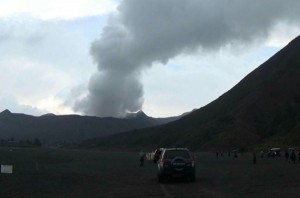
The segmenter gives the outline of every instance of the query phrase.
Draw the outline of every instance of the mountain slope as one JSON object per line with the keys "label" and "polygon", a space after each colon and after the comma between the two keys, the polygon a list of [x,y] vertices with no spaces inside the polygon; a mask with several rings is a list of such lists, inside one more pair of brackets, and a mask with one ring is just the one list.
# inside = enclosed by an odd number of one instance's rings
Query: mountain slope
{"label": "mountain slope", "polygon": [[103,118],[87,116],[71,115],[67,115],[57,116],[53,114],[48,114],[38,117],[23,114],[11,113],[8,109],[0,113],[0,139],[14,138],[16,140],[31,140],[38,138],[44,143],[48,144],[70,142],[78,142],[86,139],[105,136],[135,129],[158,125],[165,123],[161,120],[149,117],[142,112],[131,118],[122,119],[112,118]]}
{"label": "mountain slope", "polygon": [[195,111],[177,121],[165,125],[132,132],[106,138],[99,139],[88,143],[98,147],[128,147],[132,148],[145,147],[155,147],[159,145],[166,146],[188,146],[195,149],[214,148],[246,148],[259,144],[282,145],[280,146],[296,145],[300,146],[300,57],[300,35],[284,48],[248,75],[235,86],[216,100],[206,106]]}

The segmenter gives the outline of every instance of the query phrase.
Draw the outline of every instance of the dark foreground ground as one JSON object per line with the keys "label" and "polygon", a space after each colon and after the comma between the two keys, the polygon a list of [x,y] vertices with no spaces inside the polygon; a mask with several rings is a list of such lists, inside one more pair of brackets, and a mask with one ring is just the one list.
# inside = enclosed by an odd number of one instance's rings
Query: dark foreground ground
{"label": "dark foreground ground", "polygon": [[197,161],[197,177],[195,183],[177,180],[162,184],[158,184],[156,176],[156,166],[150,162],[146,162],[144,167],[139,167],[138,154],[134,153],[87,151],[52,149],[18,149],[0,148],[0,164],[14,164],[14,174],[0,174],[0,198],[44,198],[48,197],[63,198],[68,197],[73,198],[82,197],[86,198],[101,197],[126,197],[130,198],[151,197],[155,198],[162,197],[172,198],[179,197],[267,197],[275,198],[278,197],[284,197],[293,198],[300,197],[300,163],[293,164],[286,161],[284,157],[278,158],[265,158],[261,159],[258,157],[256,165],[252,164],[252,154],[244,154],[235,159],[226,155],[217,159],[213,153],[196,153]]}

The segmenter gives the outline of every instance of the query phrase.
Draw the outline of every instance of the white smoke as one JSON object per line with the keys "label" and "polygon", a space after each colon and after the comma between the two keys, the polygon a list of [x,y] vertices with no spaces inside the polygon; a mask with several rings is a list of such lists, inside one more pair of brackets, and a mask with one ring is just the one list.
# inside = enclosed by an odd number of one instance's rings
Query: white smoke
{"label": "white smoke", "polygon": [[259,0],[253,1],[241,0],[123,0],[118,8],[118,13],[112,16],[104,28],[100,38],[92,44],[91,54],[98,67],[98,72],[91,77],[87,96],[75,103],[75,110],[83,112],[87,114],[101,116],[112,116],[117,117],[122,116],[127,112],[134,112],[140,110],[143,104],[143,87],[140,79],[142,71],[156,62],[165,64],[172,58],[180,54],[191,53],[200,48],[204,50],[217,50],[225,46],[236,44],[249,44],[254,41],[267,38],[272,28],[278,23],[284,21],[291,23],[297,23],[299,16],[300,1],[292,0],[287,1],[275,0]]}

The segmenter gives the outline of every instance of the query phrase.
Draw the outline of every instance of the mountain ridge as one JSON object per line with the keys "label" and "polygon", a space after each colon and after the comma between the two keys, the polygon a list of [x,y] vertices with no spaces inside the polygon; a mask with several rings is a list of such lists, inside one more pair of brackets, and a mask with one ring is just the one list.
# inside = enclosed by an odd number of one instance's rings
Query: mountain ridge
{"label": "mountain ridge", "polygon": [[164,121],[150,117],[143,113],[129,119],[124,119],[108,117],[102,118],[94,116],[70,115],[56,115],[51,113],[39,116],[35,116],[18,113],[12,113],[6,109],[0,113],[0,138],[5,139],[12,138],[16,140],[26,140],[38,138],[45,144],[57,144],[79,142],[87,139],[106,136],[124,132],[126,131],[158,125],[165,123]]}

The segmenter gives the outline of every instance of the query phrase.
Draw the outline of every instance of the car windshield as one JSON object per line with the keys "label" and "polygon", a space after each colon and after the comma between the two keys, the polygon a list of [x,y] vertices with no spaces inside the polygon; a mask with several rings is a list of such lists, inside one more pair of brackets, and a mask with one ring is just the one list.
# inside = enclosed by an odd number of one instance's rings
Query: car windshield
{"label": "car windshield", "polygon": [[186,150],[166,150],[164,154],[164,159],[172,159],[177,156],[180,156],[184,158],[190,158],[190,155],[188,151]]}

